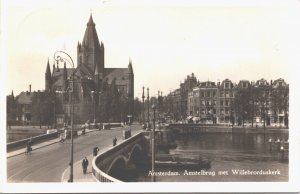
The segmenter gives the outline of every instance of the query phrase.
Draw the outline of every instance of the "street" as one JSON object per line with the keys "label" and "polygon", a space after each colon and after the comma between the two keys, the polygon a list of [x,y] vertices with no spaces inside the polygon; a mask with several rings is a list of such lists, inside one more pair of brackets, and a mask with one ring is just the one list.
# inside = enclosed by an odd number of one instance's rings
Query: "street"
{"label": "street", "polygon": [[[7,159],[7,182],[23,182],[21,183],[30,182],[60,182],[63,171],[67,168],[70,161],[70,140],[68,140],[63,143],[58,143],[35,150],[31,154],[27,155],[24,154],[13,157]],[[104,130],[87,133],[83,136],[80,136],[74,139],[74,163],[80,160],[85,156],[92,154],[93,147],[98,146],[100,150],[108,146],[112,146],[114,137],[117,137],[119,143],[123,139],[122,134],[122,129],[129,127],[127,126],[123,128],[120,127],[109,130]],[[142,127],[139,125],[131,125],[132,135],[136,134]]]}

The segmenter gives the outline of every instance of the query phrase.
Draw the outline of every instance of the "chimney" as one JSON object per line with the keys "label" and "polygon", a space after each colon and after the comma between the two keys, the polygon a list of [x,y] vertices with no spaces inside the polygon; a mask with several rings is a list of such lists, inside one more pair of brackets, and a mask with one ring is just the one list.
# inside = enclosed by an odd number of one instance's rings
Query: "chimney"
{"label": "chimney", "polygon": [[31,93],[31,83],[29,86],[29,93]]}

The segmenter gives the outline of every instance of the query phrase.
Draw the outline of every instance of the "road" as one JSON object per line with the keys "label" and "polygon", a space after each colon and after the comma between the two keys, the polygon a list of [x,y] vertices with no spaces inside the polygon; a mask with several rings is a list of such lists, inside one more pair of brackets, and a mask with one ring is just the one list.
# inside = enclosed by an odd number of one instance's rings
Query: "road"
{"label": "road", "polygon": [[[15,183],[22,182],[60,182],[63,171],[67,168],[70,161],[70,140],[65,141],[67,142],[62,143],[58,143],[35,150],[29,155],[24,154],[13,157],[7,159],[7,182],[11,182]],[[83,136],[80,136],[74,139],[74,162],[81,160],[85,156],[92,154],[93,147],[98,146],[100,150],[108,146],[112,146],[112,139],[116,136],[118,140],[123,139],[122,134],[123,128],[114,128],[116,129],[96,131],[88,133]],[[141,125],[132,125],[132,135],[137,133],[141,129]]]}

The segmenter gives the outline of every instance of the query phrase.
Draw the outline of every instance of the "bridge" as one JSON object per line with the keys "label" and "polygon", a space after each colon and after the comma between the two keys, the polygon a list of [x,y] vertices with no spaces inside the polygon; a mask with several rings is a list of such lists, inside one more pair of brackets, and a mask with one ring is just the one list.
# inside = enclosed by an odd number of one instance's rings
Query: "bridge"
{"label": "bridge", "polygon": [[95,178],[100,182],[122,182],[122,180],[125,180],[130,173],[126,173],[128,170],[145,168],[149,165],[148,154],[150,150],[150,146],[149,142],[150,134],[149,132],[139,132],[139,133],[131,137],[117,145],[102,152],[95,157],[92,162],[92,172]]}

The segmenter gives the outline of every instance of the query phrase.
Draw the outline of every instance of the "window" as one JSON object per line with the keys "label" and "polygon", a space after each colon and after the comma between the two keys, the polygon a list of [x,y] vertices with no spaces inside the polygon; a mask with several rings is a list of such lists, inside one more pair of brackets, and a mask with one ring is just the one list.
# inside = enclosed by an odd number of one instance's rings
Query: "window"
{"label": "window", "polygon": [[228,100],[226,100],[225,103],[226,106],[230,105],[229,104]]}
{"label": "window", "polygon": [[223,106],[223,100],[220,101],[220,106]]}
{"label": "window", "polygon": [[224,114],[224,109],[220,109],[221,114]]}
{"label": "window", "polygon": [[204,99],[205,95],[204,92],[201,92],[201,97],[203,97]]}
{"label": "window", "polygon": [[215,100],[214,99],[214,104],[212,105],[217,105],[217,101]]}
{"label": "window", "polygon": [[213,91],[213,97],[216,97],[216,91]]}
{"label": "window", "polygon": [[213,114],[216,114],[216,109],[213,109]]}
{"label": "window", "polygon": [[203,100],[202,99],[201,103],[204,107],[205,104],[205,101]]}
{"label": "window", "polygon": [[229,109],[227,108],[225,108],[225,113],[228,114],[229,114]]}
{"label": "window", "polygon": [[221,92],[220,95],[222,98],[224,96],[224,92]]}
{"label": "window", "polygon": [[225,97],[229,97],[229,93],[230,92],[226,91]]}
{"label": "window", "polygon": [[210,97],[210,91],[207,91],[207,93],[206,97]]}
{"label": "window", "polygon": [[205,110],[203,109],[201,109],[201,114],[205,114]]}
{"label": "window", "polygon": [[233,97],[233,91],[230,92],[230,97]]}
{"label": "window", "polygon": [[229,86],[229,82],[226,82],[225,84],[225,88],[228,89],[229,89],[230,85]]}

